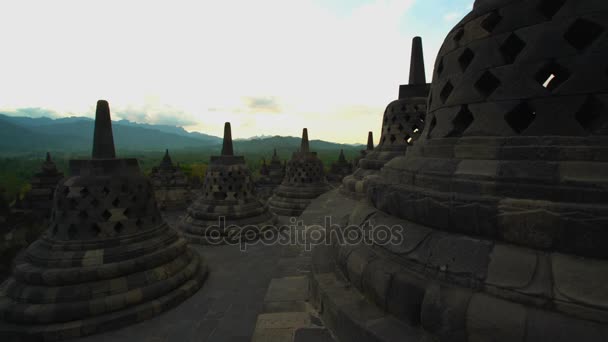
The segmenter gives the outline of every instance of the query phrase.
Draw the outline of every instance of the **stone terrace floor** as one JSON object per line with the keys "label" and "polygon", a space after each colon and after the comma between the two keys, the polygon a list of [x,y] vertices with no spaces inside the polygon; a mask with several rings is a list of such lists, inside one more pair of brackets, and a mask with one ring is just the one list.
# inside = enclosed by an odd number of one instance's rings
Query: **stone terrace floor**
{"label": "stone terrace floor", "polygon": [[[308,304],[308,274],[310,270],[310,255],[300,246],[266,246],[259,244],[251,247],[245,252],[241,252],[238,246],[193,246],[205,259],[209,266],[210,271],[208,279],[197,293],[176,307],[149,320],[117,330],[74,340],[84,342],[97,342],[108,341],[123,342],[146,341],[150,342],[179,341],[239,341],[331,341],[331,337]],[[169,224],[174,224],[178,218],[178,214],[166,215],[166,219]],[[271,302],[280,297],[281,303]],[[298,323],[294,325],[293,316]]]}

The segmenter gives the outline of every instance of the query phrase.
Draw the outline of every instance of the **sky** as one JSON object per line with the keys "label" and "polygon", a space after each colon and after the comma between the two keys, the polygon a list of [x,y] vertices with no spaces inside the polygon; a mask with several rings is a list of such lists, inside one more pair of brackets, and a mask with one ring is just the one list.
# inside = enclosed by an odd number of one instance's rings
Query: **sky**
{"label": "sky", "polygon": [[183,126],[187,130],[221,136],[224,122],[230,121],[235,139],[261,135],[284,135],[299,136],[303,127],[308,127],[310,138],[343,143],[365,143],[368,130],[373,130],[378,141],[384,108],[398,96],[398,86],[408,82],[411,41],[414,36],[422,36],[426,63],[427,81],[431,80],[434,61],[442,41],[452,27],[471,10],[473,0],[142,0],[21,0],[0,1],[0,113],[37,117],[93,116],[97,99],[108,99],[114,120],[126,119],[134,122]]}

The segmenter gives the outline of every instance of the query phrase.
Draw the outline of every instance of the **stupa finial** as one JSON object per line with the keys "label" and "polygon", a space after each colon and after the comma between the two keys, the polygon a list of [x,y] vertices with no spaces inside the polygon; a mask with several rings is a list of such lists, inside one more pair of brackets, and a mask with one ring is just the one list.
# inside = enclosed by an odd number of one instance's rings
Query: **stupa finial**
{"label": "stupa finial", "polygon": [[304,153],[308,153],[310,151],[309,144],[308,133],[307,128],[304,128],[303,131],[302,135],[302,139],[301,143],[300,152]]}
{"label": "stupa finial", "polygon": [[107,101],[103,100],[99,100],[97,103],[96,112],[94,133],[92,159],[111,159],[115,158],[115,151],[109,105]]}
{"label": "stupa finial", "polygon": [[426,84],[426,78],[423,53],[422,40],[420,36],[413,38],[410,69],[409,85],[422,85]]}
{"label": "stupa finial", "polygon": [[222,152],[221,154],[224,156],[231,156],[234,154],[233,151],[233,147],[231,131],[231,126],[229,122],[226,122],[225,125],[224,130],[224,134]]}
{"label": "stupa finial", "polygon": [[373,134],[373,132],[371,131],[368,132],[367,146],[367,150],[370,151],[374,149]]}

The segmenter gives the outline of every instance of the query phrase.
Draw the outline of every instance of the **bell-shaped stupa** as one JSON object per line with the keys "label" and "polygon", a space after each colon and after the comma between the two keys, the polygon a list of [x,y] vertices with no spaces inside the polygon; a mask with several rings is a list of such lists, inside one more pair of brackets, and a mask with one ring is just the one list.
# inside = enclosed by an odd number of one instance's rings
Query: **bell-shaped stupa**
{"label": "bell-shaped stupa", "polygon": [[257,195],[264,201],[268,200],[272,196],[273,192],[281,183],[284,177],[285,173],[284,167],[279,157],[275,148],[270,163],[267,164],[264,158],[260,173],[260,177],[255,181]]}
{"label": "bell-shaped stupa", "polygon": [[50,215],[53,204],[53,198],[55,189],[64,176],[64,174],[58,170],[51,157],[51,155],[48,151],[46,154],[46,158],[41,167],[41,170],[34,175],[30,181],[31,189],[27,192],[21,205],[23,208],[29,210],[34,213],[41,216],[46,217]]}
{"label": "bell-shaped stupa", "polygon": [[348,162],[345,157],[343,149],[341,150],[337,161],[330,166],[330,170],[327,176],[328,181],[338,183],[342,181],[345,176],[349,175],[353,172],[353,168],[352,163]]}
{"label": "bell-shaped stupa", "polygon": [[317,156],[316,152],[310,152],[307,128],[304,128],[301,143],[300,150],[293,153],[291,160],[287,161],[285,176],[280,186],[275,189],[274,195],[270,198],[269,203],[271,211],[281,216],[299,216],[312,200],[330,189],[330,187],[325,177],[324,167],[322,162]]}
{"label": "bell-shaped stupa", "polygon": [[192,200],[192,193],[189,182],[186,175],[182,172],[180,168],[175,166],[172,161],[167,149],[160,164],[151,171],[150,178],[154,187],[156,200],[159,208],[168,210],[177,209],[184,209],[189,205]]}
{"label": "bell-shaped stupa", "polygon": [[[398,99],[389,104],[384,113],[381,136],[379,145],[374,148],[371,142],[373,150],[369,152],[358,162],[358,167],[351,176],[345,177],[342,183],[341,191],[351,197],[360,198],[364,197],[367,190],[368,176],[377,175],[382,167],[393,158],[404,155],[406,150],[421,136],[424,125],[430,84],[426,83],[423,55],[422,41],[420,37],[414,37],[412,45],[409,84],[400,86]],[[368,138],[368,149],[370,143]]]}
{"label": "bell-shaped stupa", "polygon": [[595,0],[525,1],[511,0],[477,1],[473,10],[448,35],[437,57],[424,133],[406,154],[386,163],[378,177],[371,179],[368,191],[369,207],[361,202],[348,223],[358,225],[369,219],[373,226],[403,226],[402,239],[386,244],[339,248],[335,253],[338,269],[356,289],[411,333],[435,341],[606,341],[608,334],[608,51],[608,2]]}
{"label": "bell-shaped stupa", "polygon": [[[218,244],[224,242],[236,241],[241,238],[249,238],[249,235],[245,236],[240,235],[245,232],[258,233],[273,226],[276,218],[261,201],[257,198],[251,173],[245,162],[244,156],[234,156],[230,123],[225,123],[223,145],[221,155],[211,157],[206,173],[200,197],[188,208],[187,214],[180,226],[185,236],[192,241],[207,244]],[[248,229],[253,226],[257,227],[256,231]]]}
{"label": "bell-shaped stupa", "polygon": [[98,101],[97,106],[92,159],[71,160],[69,164],[69,176],[57,187],[49,230],[17,258],[12,275],[0,288],[0,335],[5,341],[24,340],[49,341],[93,334],[135,323],[149,318],[176,305],[197,291],[205,279],[208,270],[199,255],[188,247],[187,241],[165,223],[158,212],[151,185],[141,173],[136,159],[116,159],[109,109],[107,101]]}

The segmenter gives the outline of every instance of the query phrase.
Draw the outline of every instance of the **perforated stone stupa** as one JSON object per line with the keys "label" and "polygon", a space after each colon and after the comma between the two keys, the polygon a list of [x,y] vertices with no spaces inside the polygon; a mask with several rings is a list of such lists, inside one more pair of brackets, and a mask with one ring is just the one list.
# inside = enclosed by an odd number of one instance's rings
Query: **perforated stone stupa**
{"label": "perforated stone stupa", "polygon": [[367,180],[369,176],[377,175],[386,162],[398,156],[404,155],[405,151],[420,137],[424,126],[427,102],[430,86],[426,81],[423,56],[422,41],[420,37],[414,37],[412,46],[409,84],[400,86],[398,99],[389,104],[385,111],[383,118],[382,132],[379,145],[365,155],[358,163],[358,167],[351,176],[344,177],[341,189],[343,193],[356,198],[363,198],[367,190]]}
{"label": "perforated stone stupa", "polygon": [[279,157],[275,148],[269,165],[264,158],[259,179],[255,182],[257,195],[263,200],[266,201],[272,196],[274,189],[280,185],[285,175],[285,169]]}
{"label": "perforated stone stupa", "polygon": [[239,235],[246,226],[257,226],[258,232],[273,225],[276,218],[257,197],[250,171],[246,164],[243,156],[234,156],[230,123],[225,123],[224,136],[222,151],[220,156],[212,156],[207,169],[200,197],[188,208],[187,215],[180,225],[185,236],[193,242],[204,243],[218,243],[226,239],[234,240],[248,237]]}
{"label": "perforated stone stupa", "polygon": [[26,209],[30,210],[36,214],[47,217],[50,215],[53,204],[53,197],[55,189],[64,176],[63,172],[59,172],[49,153],[47,151],[45,160],[43,163],[39,172],[34,175],[30,181],[31,188],[25,196],[24,200],[21,205]]}
{"label": "perforated stone stupa", "polygon": [[165,223],[158,212],[150,183],[140,172],[137,160],[115,158],[109,107],[107,101],[99,101],[97,105],[92,160],[70,160],[69,175],[57,188],[49,230],[17,259],[13,274],[0,288],[0,339],[4,341],[24,340],[49,341],[82,336],[106,331],[147,319],[180,303],[198,290],[206,277],[207,268],[197,253],[188,248],[187,242]]}
{"label": "perforated stone stupa", "polygon": [[[404,155],[386,163],[379,176],[370,181],[368,195],[373,206],[360,205],[350,218],[350,224],[359,224],[368,219],[375,225],[400,225],[406,228],[404,240],[398,244],[346,247],[335,250],[336,265],[352,286],[399,321],[411,334],[430,335],[430,341],[606,341],[608,330],[608,108],[608,2],[589,0],[534,1],[490,0],[476,2],[473,10],[449,33],[437,57],[424,135]],[[321,294],[325,285],[318,281]]]}
{"label": "perforated stone stupa", "polygon": [[175,166],[172,161],[167,149],[160,164],[151,171],[150,178],[155,190],[156,201],[161,209],[179,209],[186,208],[192,200],[192,192],[187,178],[180,168]]}
{"label": "perforated stone stupa", "polygon": [[327,176],[327,179],[332,182],[340,183],[345,176],[349,175],[353,172],[353,168],[352,164],[347,161],[344,155],[344,151],[341,150],[339,155],[338,160],[331,165],[330,170]]}
{"label": "perforated stone stupa", "polygon": [[278,215],[285,216],[299,216],[312,200],[330,189],[326,179],[322,161],[317,156],[316,152],[310,152],[307,128],[304,128],[302,138],[300,150],[293,153],[292,157],[287,164],[285,176],[280,186],[276,189],[274,194],[269,201],[269,206],[271,210]]}

